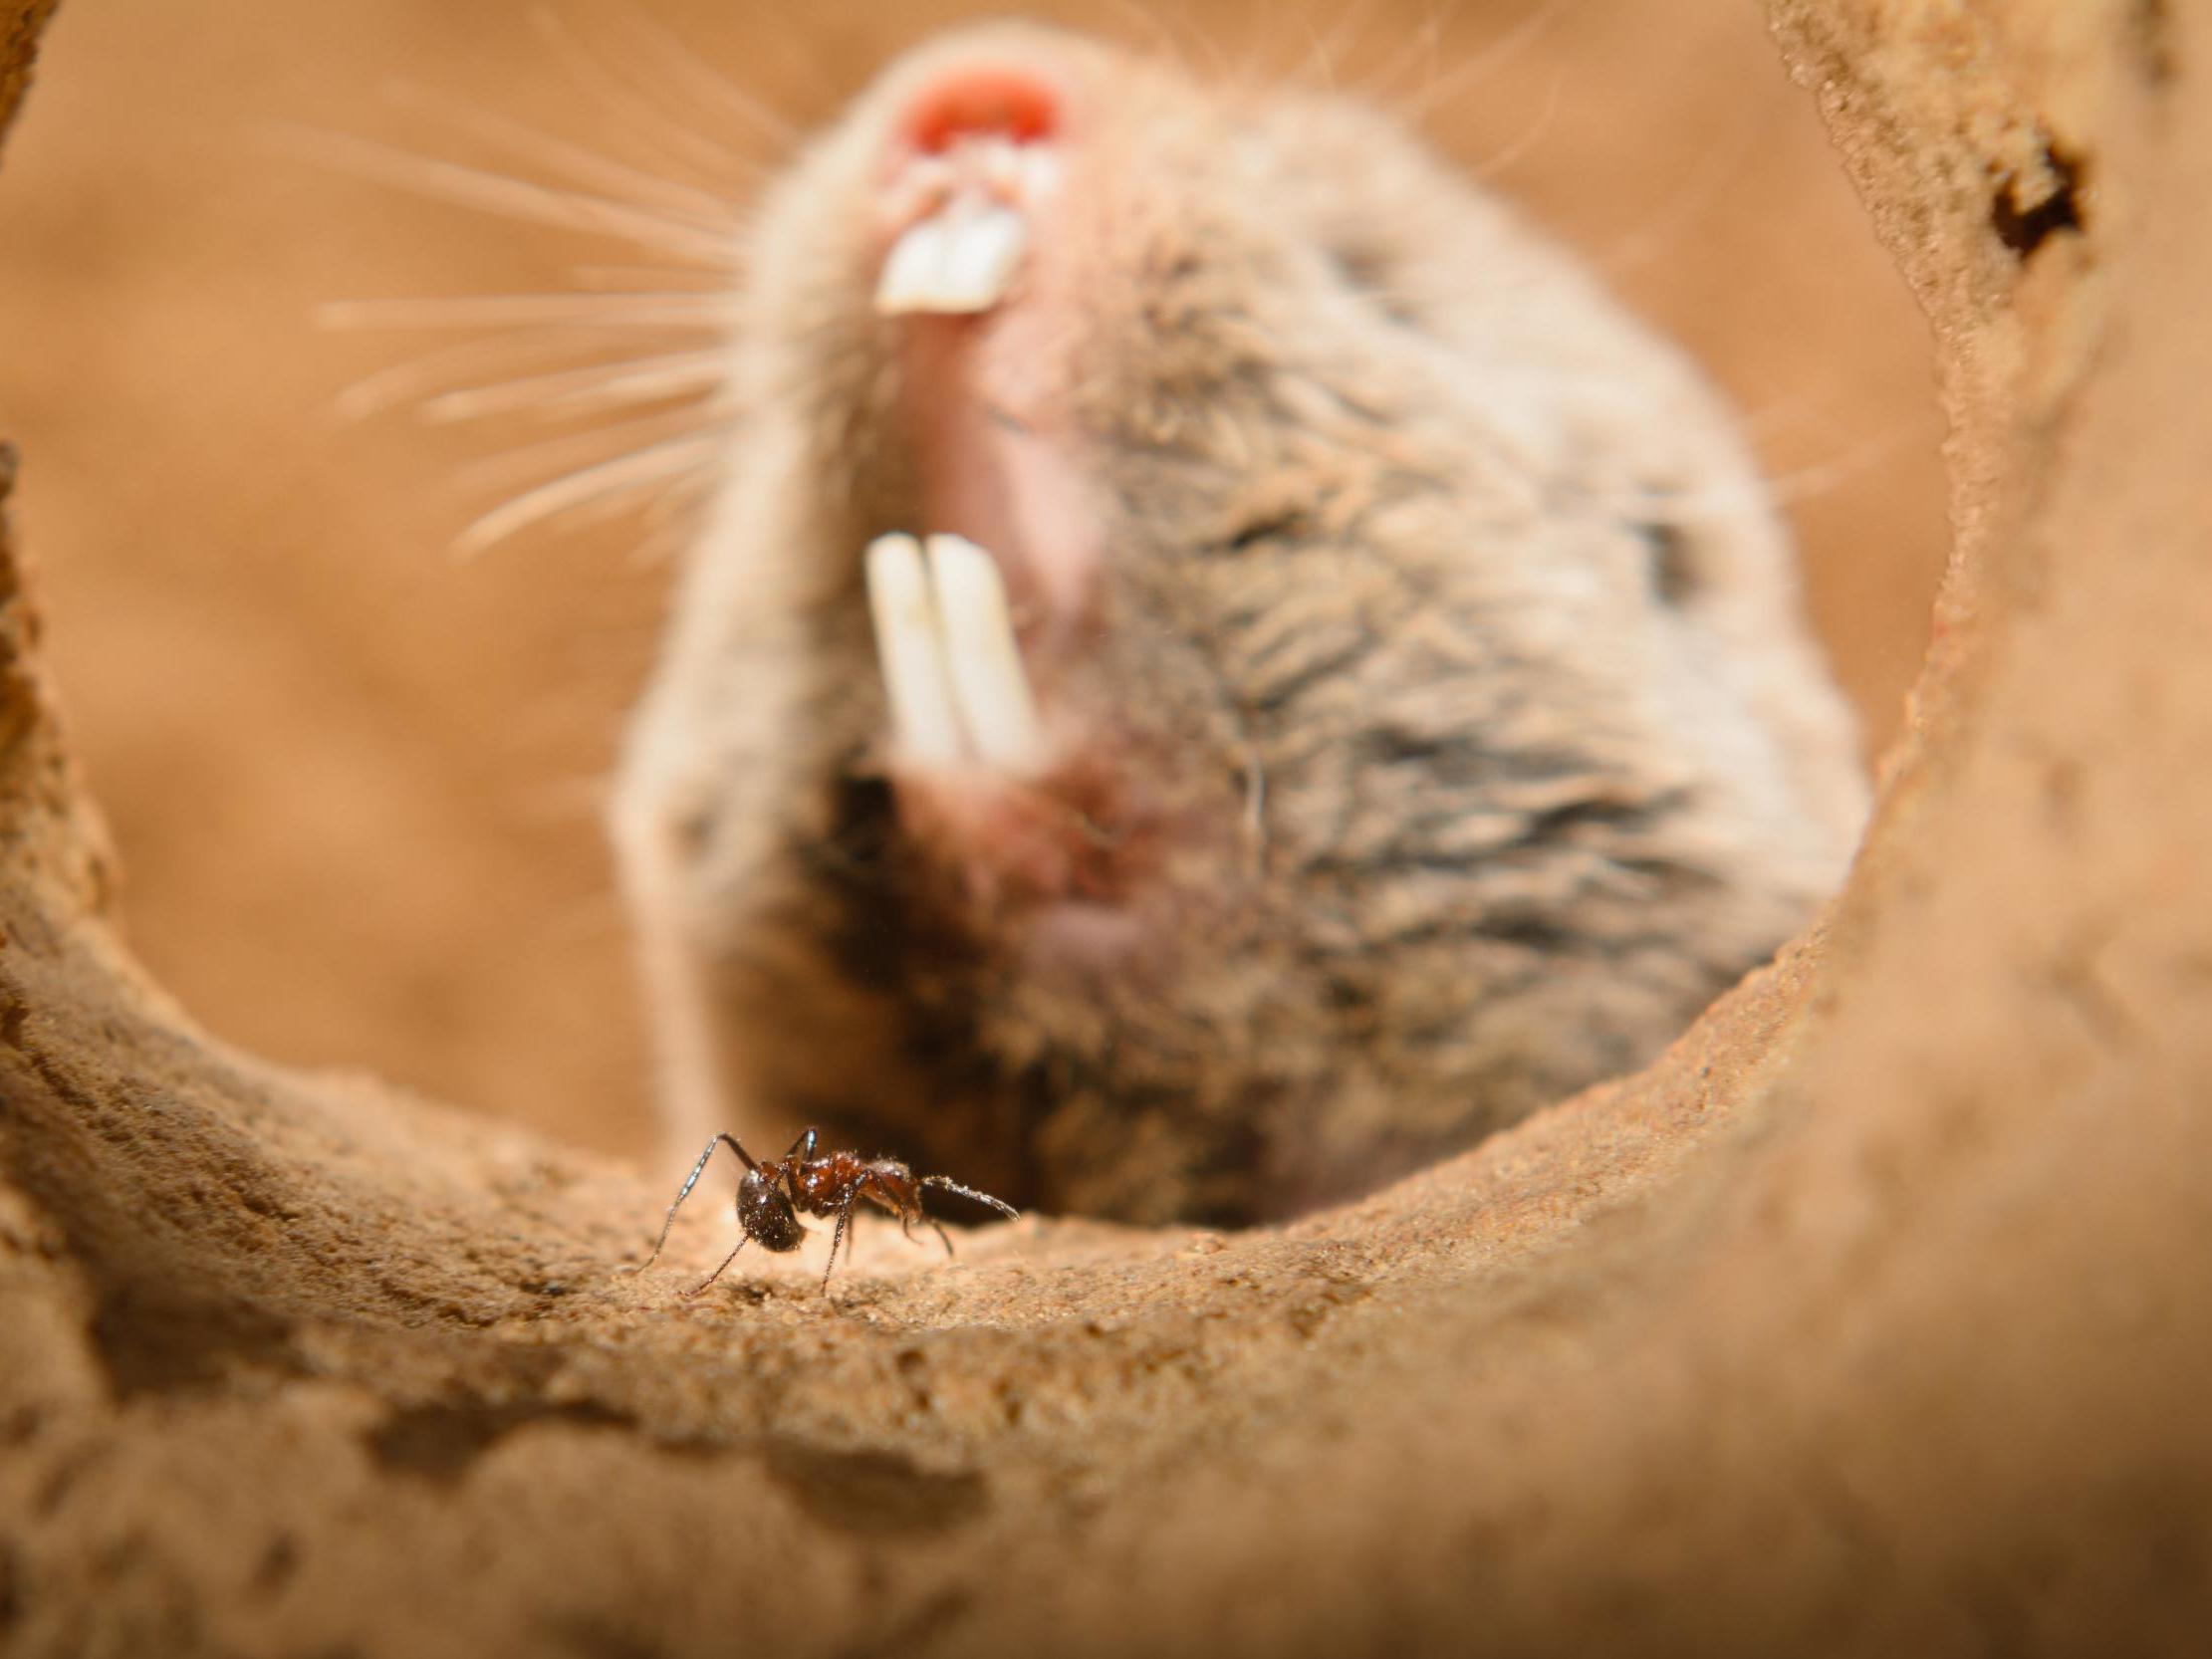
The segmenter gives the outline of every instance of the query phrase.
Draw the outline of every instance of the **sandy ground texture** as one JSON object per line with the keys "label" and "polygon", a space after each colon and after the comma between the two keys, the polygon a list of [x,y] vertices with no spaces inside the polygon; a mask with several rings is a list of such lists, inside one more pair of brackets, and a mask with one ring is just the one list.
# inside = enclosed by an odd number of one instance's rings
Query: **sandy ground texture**
{"label": "sandy ground texture", "polygon": [[[16,507],[38,557],[77,748],[123,851],[132,947],[211,1029],[281,1060],[361,1067],[606,1151],[642,1145],[647,1082],[624,934],[602,846],[598,810],[621,712],[640,684],[667,571],[638,518],[536,534],[463,562],[450,546],[471,518],[562,459],[498,460],[575,433],[541,418],[425,426],[405,405],[351,423],[334,412],[350,384],[456,342],[449,334],[318,331],[324,302],[567,288],[575,265],[636,264],[626,245],[556,234],[392,190],[316,159],[333,134],[546,176],[468,123],[483,115],[519,121],[647,167],[698,169],[742,203],[783,140],[695,90],[644,33],[648,17],[802,127],[824,120],[884,59],[948,22],[1008,9],[997,0],[655,0],[643,7],[571,0],[554,8],[598,66],[575,76],[561,40],[531,22],[539,0],[102,0],[62,11],[0,187],[0,425],[27,456]],[[1749,8],[1735,0],[1642,6],[1556,0],[1215,0],[1193,5],[1070,0],[1033,10],[1189,60],[1195,69],[1363,87],[1591,256],[1634,305],[1688,345],[1734,391],[1805,535],[1814,607],[1873,740],[1894,733],[1947,543],[1928,333]],[[609,95],[623,80],[666,87],[668,104],[727,159],[686,146]]]}
{"label": "sandy ground texture", "polygon": [[[977,1238],[952,1270],[873,1229],[830,1302],[801,1260],[683,1304],[673,1292],[723,1236],[706,1214],[678,1230],[674,1271],[622,1279],[664,1194],[591,1155],[359,1082],[279,1068],[204,1037],[116,943],[112,867],[62,747],[18,551],[0,586],[0,1635],[8,1654],[1373,1653],[2182,1653],[2212,1622],[2212,1276],[2211,865],[2200,850],[2212,793],[2210,406],[2212,219],[2176,208],[2212,193],[2212,15],[2159,5],[1774,0],[1769,12],[1939,338],[1953,421],[1960,560],[1913,721],[1862,859],[1829,924],[1717,1008],[1661,1062],[1359,1206],[1237,1238],[1027,1222]],[[24,0],[0,0],[0,41],[21,45]]]}

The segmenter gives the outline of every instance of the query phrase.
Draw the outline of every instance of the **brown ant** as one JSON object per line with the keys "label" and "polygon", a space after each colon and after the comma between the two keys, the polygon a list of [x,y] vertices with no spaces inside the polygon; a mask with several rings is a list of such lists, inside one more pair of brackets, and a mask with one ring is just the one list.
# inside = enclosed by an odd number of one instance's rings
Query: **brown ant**
{"label": "brown ant", "polygon": [[666,1221],[647,1261],[634,1271],[641,1274],[657,1260],[677,1215],[719,1144],[726,1144],[746,1166],[734,1204],[743,1235],[737,1245],[707,1279],[681,1294],[688,1298],[702,1293],[722,1275],[749,1241],[777,1254],[798,1251],[809,1232],[799,1222],[799,1212],[837,1219],[823,1285],[825,1295],[857,1204],[864,1198],[897,1216],[907,1238],[916,1220],[932,1225],[951,1256],[953,1243],[941,1225],[922,1211],[920,1189],[940,1187],[1018,1218],[1019,1212],[1001,1200],[938,1175],[916,1178],[906,1164],[890,1158],[864,1158],[849,1150],[816,1155],[818,1131],[809,1127],[782,1159],[760,1164],[726,1131],[709,1140],[668,1210]]}

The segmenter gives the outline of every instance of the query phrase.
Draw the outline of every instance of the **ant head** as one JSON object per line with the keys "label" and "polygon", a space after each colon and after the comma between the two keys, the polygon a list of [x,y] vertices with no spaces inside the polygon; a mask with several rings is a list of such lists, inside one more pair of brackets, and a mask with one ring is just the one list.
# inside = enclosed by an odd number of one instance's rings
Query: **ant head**
{"label": "ant head", "polygon": [[807,1234],[788,1195],[761,1170],[751,1170],[741,1179],[735,1207],[744,1235],[772,1253],[788,1253],[801,1248]]}

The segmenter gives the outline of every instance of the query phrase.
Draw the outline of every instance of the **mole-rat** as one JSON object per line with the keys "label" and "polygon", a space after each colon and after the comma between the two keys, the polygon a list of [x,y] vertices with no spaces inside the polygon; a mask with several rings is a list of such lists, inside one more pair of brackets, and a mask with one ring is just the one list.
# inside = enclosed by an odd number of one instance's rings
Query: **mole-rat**
{"label": "mole-rat", "polygon": [[1843,875],[1865,806],[1851,723],[1800,619],[1792,549],[1717,394],[1579,266],[1377,113],[1338,96],[1205,87],[1177,68],[1039,26],[999,25],[944,38],[899,60],[764,191],[729,360],[726,478],[681,571],[659,659],[623,746],[613,824],[661,1049],[669,1138],[689,1155],[716,1130],[773,1136],[800,1124],[947,1169],[1022,1206],[1137,1221],[1261,1222],[1363,1191],[1651,1057],[1713,998],[1800,928]]}

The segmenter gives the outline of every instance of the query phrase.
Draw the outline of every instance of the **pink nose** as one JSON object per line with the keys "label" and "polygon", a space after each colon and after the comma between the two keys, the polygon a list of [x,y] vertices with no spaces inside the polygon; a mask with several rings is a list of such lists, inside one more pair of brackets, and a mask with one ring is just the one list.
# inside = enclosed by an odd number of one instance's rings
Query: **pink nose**
{"label": "pink nose", "polygon": [[1062,119],[1062,100],[1058,90],[1037,72],[1007,65],[966,66],[950,70],[922,87],[910,103],[901,123],[901,134],[914,149],[924,153],[942,153],[963,138],[998,136],[1020,143],[1044,142],[1055,136]]}

